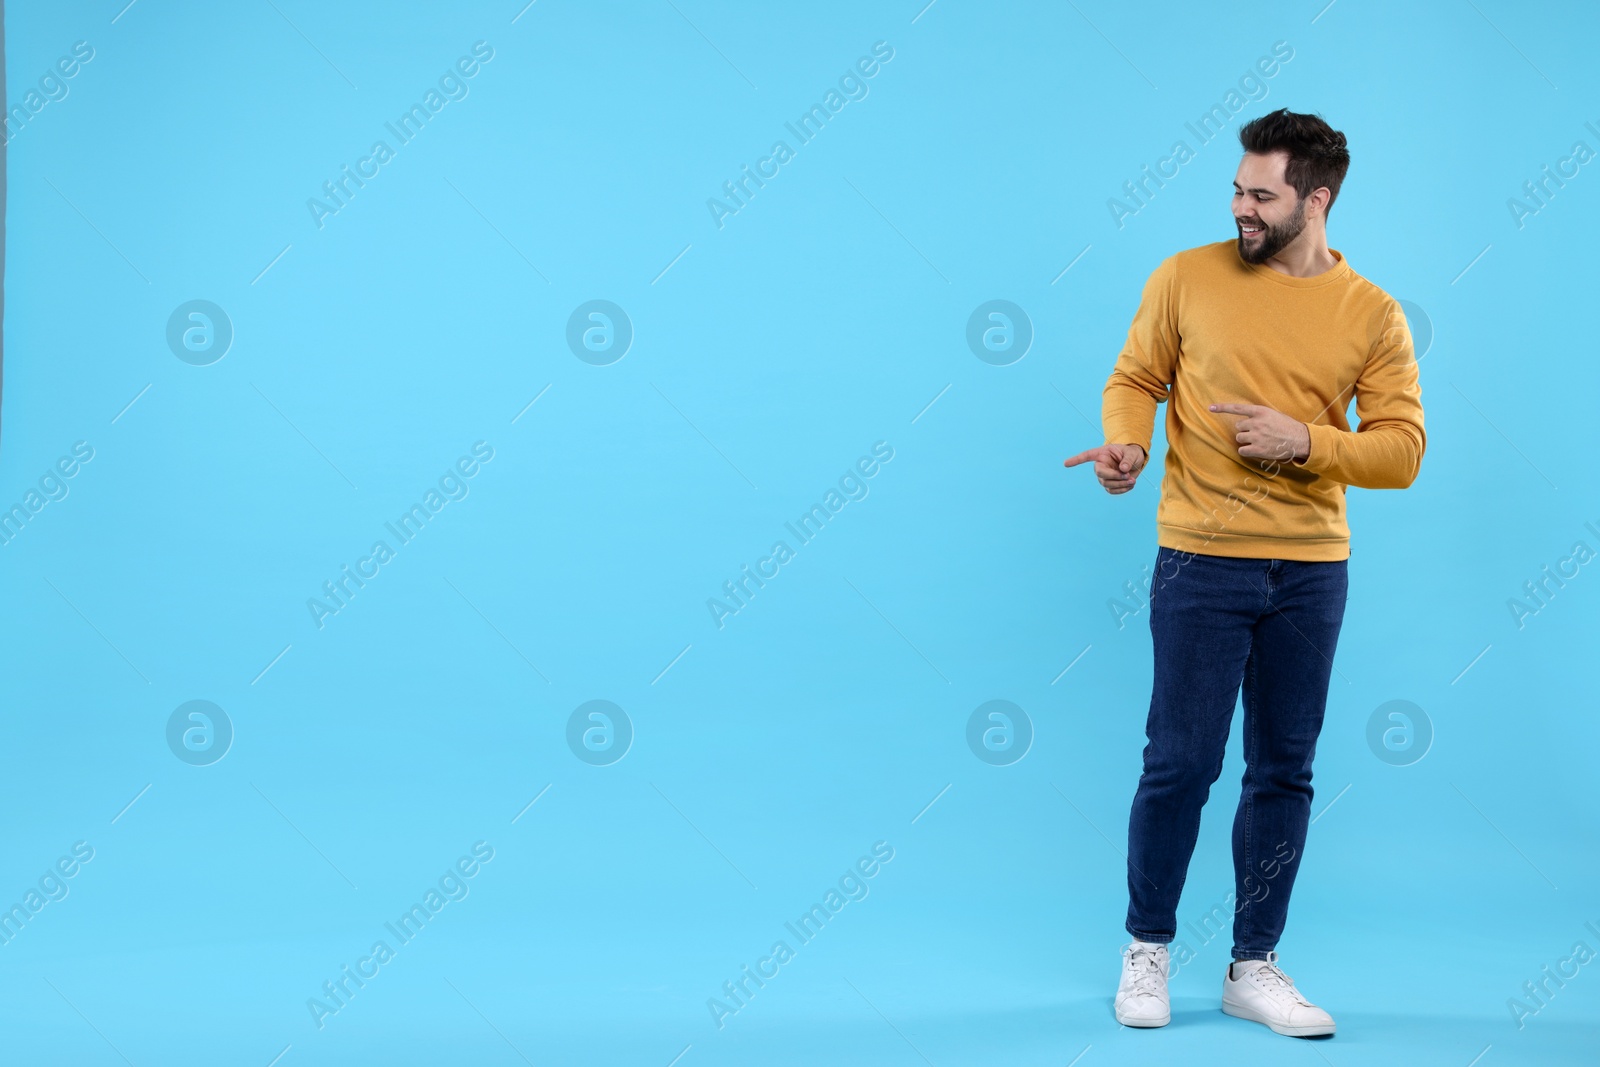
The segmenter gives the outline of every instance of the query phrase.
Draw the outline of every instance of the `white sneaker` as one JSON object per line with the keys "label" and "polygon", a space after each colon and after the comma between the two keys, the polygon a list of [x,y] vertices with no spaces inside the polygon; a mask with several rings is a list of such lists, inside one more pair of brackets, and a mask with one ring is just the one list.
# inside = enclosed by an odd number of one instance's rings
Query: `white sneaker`
{"label": "white sneaker", "polygon": [[1236,1017],[1261,1023],[1280,1035],[1302,1037],[1330,1035],[1335,1032],[1335,1022],[1329,1014],[1311,1003],[1294,985],[1293,980],[1277,967],[1277,953],[1272,951],[1267,960],[1252,960],[1230,964],[1223,988],[1222,1012]]}
{"label": "white sneaker", "polygon": [[1116,1020],[1124,1026],[1149,1028],[1167,1025],[1170,1021],[1170,1005],[1167,984],[1170,971],[1168,949],[1165,944],[1136,940],[1123,948],[1124,961],[1121,980],[1114,1004]]}

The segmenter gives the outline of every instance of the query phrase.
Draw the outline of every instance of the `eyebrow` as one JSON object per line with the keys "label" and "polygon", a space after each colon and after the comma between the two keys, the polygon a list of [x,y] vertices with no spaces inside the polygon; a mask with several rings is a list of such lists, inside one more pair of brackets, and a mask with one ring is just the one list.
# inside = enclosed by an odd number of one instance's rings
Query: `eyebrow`
{"label": "eyebrow", "polygon": [[[1266,193],[1270,195],[1281,195],[1273,189],[1262,187],[1255,187],[1248,190],[1243,190],[1255,193]],[[1239,185],[1235,180],[1232,184],[1235,189],[1240,189]]]}

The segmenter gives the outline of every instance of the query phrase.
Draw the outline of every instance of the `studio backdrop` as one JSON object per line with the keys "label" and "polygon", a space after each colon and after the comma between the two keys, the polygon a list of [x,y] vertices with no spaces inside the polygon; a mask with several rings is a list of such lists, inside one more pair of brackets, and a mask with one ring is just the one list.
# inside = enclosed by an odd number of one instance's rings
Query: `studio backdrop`
{"label": "studio backdrop", "polygon": [[[293,0],[9,0],[5,12],[4,394],[0,417],[1,752],[0,1059],[35,1064],[1080,1064],[1150,1063],[1583,1064],[1600,1038],[1600,830],[1595,798],[1600,492],[1593,451],[1600,120],[1592,6],[1469,0],[1403,4],[821,3],[781,7],[700,0],[475,0],[425,5]],[[1328,245],[1400,303],[1418,362],[1429,446],[1408,490],[1348,490],[1350,592],[1315,763],[1313,820],[1280,955],[1341,1026],[1333,1040],[1296,1043],[1217,1011],[1235,897],[1228,837],[1242,772],[1237,721],[1182,896],[1170,1028],[1133,1032],[1111,1017],[1127,901],[1126,854],[1152,680],[1149,602],[1165,436],[1135,491],[1113,496],[1064,458],[1103,443],[1101,395],[1151,271],[1176,251],[1236,236],[1230,201],[1244,121],[1281,107],[1320,115],[1348,136],[1352,163],[1328,226]]]}

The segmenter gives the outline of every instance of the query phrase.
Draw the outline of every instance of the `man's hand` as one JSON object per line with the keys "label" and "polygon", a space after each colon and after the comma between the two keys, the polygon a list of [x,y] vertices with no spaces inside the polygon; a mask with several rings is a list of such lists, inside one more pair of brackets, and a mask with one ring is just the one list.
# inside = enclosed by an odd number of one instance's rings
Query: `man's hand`
{"label": "man's hand", "polygon": [[1308,425],[1263,405],[1221,403],[1210,405],[1209,411],[1245,416],[1234,426],[1239,455],[1244,458],[1302,461],[1309,457],[1311,444]]}
{"label": "man's hand", "polygon": [[1064,461],[1064,466],[1071,467],[1093,460],[1097,478],[1106,491],[1114,495],[1124,493],[1132,489],[1148,458],[1143,448],[1137,444],[1118,444],[1114,443],[1087,450]]}

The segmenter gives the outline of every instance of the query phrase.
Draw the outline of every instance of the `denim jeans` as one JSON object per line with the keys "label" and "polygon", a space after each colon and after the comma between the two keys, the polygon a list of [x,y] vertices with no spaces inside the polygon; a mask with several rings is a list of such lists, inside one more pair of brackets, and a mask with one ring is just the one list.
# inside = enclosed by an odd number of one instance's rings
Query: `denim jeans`
{"label": "denim jeans", "polygon": [[[1347,561],[1317,562],[1204,555],[1161,547],[1152,579],[1148,614],[1154,650],[1154,676],[1141,775],[1130,813],[1127,932],[1142,941],[1171,942],[1177,935],[1176,913],[1210,787],[1220,774],[1234,709],[1242,688],[1245,773],[1231,835],[1235,877],[1232,953],[1235,959],[1267,959],[1285,926],[1290,896],[1304,848],[1313,794],[1311,767],[1323,721],[1332,664],[1347,598]],[[1210,928],[1221,910],[1215,907],[1202,919],[1206,940],[1222,931]]]}

